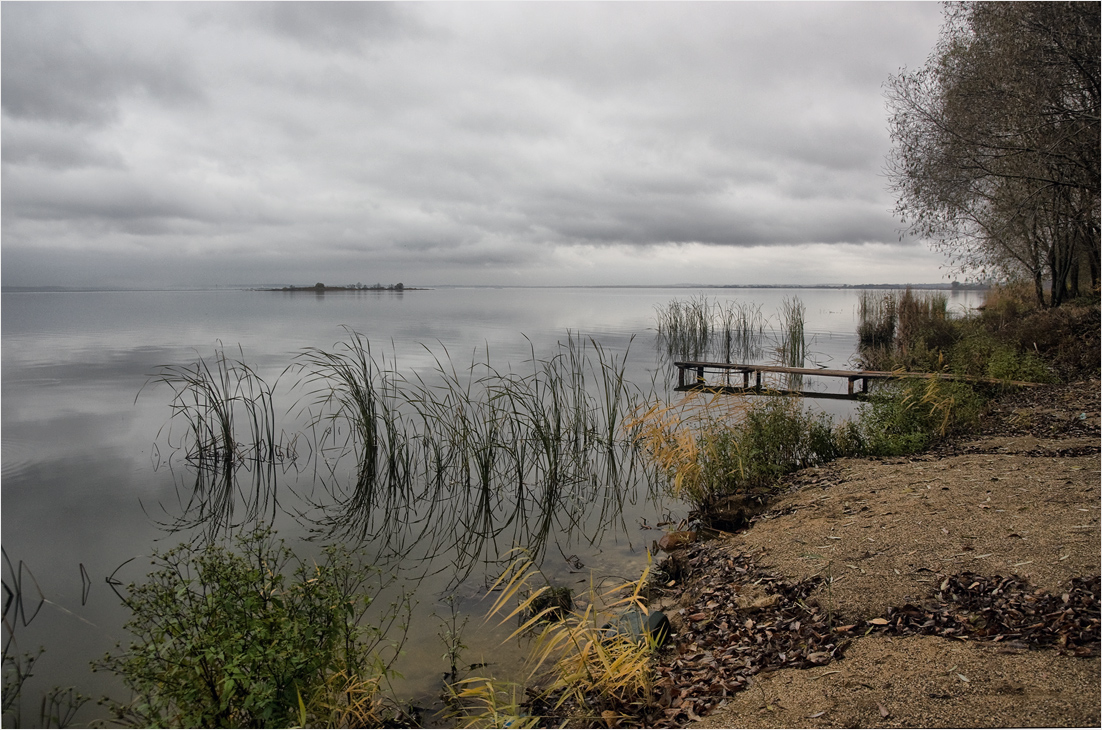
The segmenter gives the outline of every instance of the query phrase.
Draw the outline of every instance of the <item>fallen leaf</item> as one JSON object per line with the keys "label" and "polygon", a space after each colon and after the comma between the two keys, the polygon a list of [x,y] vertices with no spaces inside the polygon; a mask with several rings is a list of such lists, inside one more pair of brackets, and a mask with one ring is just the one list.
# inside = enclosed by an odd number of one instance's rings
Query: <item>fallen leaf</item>
{"label": "fallen leaf", "polygon": [[870,619],[867,623],[881,626],[890,624],[888,620],[883,618],[875,618],[874,619]]}

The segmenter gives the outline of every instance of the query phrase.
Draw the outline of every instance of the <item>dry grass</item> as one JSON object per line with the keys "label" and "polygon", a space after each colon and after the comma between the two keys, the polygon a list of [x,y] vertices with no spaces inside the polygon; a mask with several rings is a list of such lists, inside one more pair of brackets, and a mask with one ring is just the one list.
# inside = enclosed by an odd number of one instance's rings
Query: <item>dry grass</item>
{"label": "dry grass", "polygon": [[[642,715],[642,709],[652,702],[653,676],[652,660],[657,641],[648,635],[641,640],[607,628],[608,618],[628,608],[647,614],[646,597],[650,564],[639,579],[600,592],[592,586],[586,607],[571,611],[558,620],[548,621],[559,609],[555,606],[534,610],[541,597],[550,590],[550,586],[534,587],[544,578],[531,560],[522,554],[492,588],[501,592],[487,615],[505,623],[516,619],[521,623],[508,640],[523,636],[533,637],[528,661],[532,714],[541,716],[543,721],[564,722],[572,726],[615,723]],[[533,718],[522,716],[517,698],[518,688],[489,678],[470,678],[451,687],[455,716],[469,726],[514,726],[514,720],[526,723]]]}

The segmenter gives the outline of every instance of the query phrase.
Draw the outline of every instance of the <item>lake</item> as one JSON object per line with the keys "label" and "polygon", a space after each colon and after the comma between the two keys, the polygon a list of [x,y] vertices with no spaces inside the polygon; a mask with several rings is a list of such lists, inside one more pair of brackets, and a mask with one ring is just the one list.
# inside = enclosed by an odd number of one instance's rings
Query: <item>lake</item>
{"label": "lake", "polygon": [[[312,401],[301,371],[287,370],[310,347],[330,352],[354,330],[370,341],[372,356],[400,382],[437,390],[453,369],[455,381],[477,391],[489,378],[526,377],[557,355],[581,353],[591,368],[586,387],[594,399],[602,363],[613,363],[640,392],[665,398],[674,376],[669,357],[655,347],[655,308],[699,296],[754,304],[773,327],[784,299],[798,296],[805,308],[809,364],[845,369],[854,355],[858,290],[831,289],[444,288],[424,291],[299,293],[234,290],[141,292],[3,292],[2,297],[2,515],[5,586],[20,582],[27,617],[42,596],[42,609],[26,624],[14,623],[19,651],[45,650],[24,693],[24,717],[35,717],[42,692],[55,685],[74,685],[86,695],[126,698],[117,678],[89,671],[89,663],[127,638],[122,628],[127,616],[105,578],[113,575],[124,583],[142,578],[149,560],[131,560],[207,533],[218,536],[256,521],[272,524],[300,555],[314,554],[325,539],[350,541],[361,555],[395,577],[381,599],[409,593],[416,601],[395,688],[400,695],[430,707],[446,670],[441,634],[449,596],[470,621],[463,635],[465,662],[493,656],[497,676],[510,676],[519,664],[518,649],[498,646],[506,631],[482,625],[485,587],[500,572],[499,558],[516,545],[531,548],[553,580],[582,589],[591,581],[638,578],[660,521],[681,520],[688,507],[664,496],[662,479],[637,456],[624,452],[576,469],[551,493],[521,478],[529,492],[498,500],[483,513],[452,480],[442,501],[395,505],[389,496],[366,510],[354,506],[356,471],[347,454],[316,448],[317,426],[310,430]],[[272,388],[276,439],[296,456],[266,470],[237,474],[235,505],[197,510],[192,497],[204,478],[185,457],[183,424],[171,418],[172,391],[148,380],[163,367],[215,361],[216,350],[243,363]],[[949,293],[951,310],[961,311],[980,304],[980,292]],[[833,414],[844,415],[850,403],[822,401]],[[80,723],[104,712],[92,703],[81,711]],[[767,330],[761,361],[771,358]]]}

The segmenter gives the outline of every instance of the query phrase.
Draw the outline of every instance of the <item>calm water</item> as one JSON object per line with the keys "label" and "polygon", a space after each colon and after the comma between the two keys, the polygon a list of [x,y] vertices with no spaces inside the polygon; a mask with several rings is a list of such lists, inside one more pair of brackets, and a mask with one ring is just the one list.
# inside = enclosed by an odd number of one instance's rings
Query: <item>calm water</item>
{"label": "calm water", "polygon": [[[498,371],[530,372],[532,355],[548,357],[569,332],[593,338],[610,353],[627,358],[626,374],[643,388],[664,387],[674,374],[654,346],[655,307],[697,295],[757,304],[774,325],[783,298],[797,295],[805,305],[812,362],[827,367],[847,367],[853,355],[857,292],[841,290],[508,289],[443,289],[394,293],[291,294],[253,291],[66,293],[3,293],[2,298],[2,519],[4,551],[14,567],[23,561],[47,602],[31,623],[15,629],[21,650],[46,649],[24,700],[25,717],[34,717],[41,691],[55,685],[75,685],[86,694],[124,696],[115,678],[89,672],[89,663],[126,638],[121,628],[126,616],[104,579],[130,558],[173,546],[191,534],[167,532],[196,476],[171,448],[162,429],[170,417],[168,390],[141,389],[160,365],[187,365],[223,346],[272,384],[280,429],[290,435],[304,429],[303,415],[291,407],[302,396],[284,370],[305,347],[331,348],[346,337],[342,324],[369,337],[373,352],[405,375],[431,374],[435,359],[447,352],[458,370],[488,356]],[[501,634],[481,626],[483,585],[496,576],[495,556],[537,535],[546,573],[567,584],[638,576],[656,531],[644,528],[666,518],[681,519],[686,506],[661,498],[661,484],[640,467],[616,486],[569,490],[555,505],[546,533],[527,524],[503,530],[496,541],[424,561],[423,550],[408,542],[418,530],[374,516],[362,530],[357,549],[395,575],[402,590],[416,594],[414,619],[397,669],[406,676],[395,689],[428,705],[444,673],[441,614],[445,595],[474,616],[464,635],[466,662],[494,655],[499,676],[509,675],[517,652],[498,648]],[[343,488],[332,479],[320,490],[306,448],[294,468],[280,470],[265,487],[270,498],[263,513],[300,554],[309,554],[317,545],[303,542],[326,519],[342,518],[326,502]],[[136,559],[118,575],[124,582],[140,578],[149,562]],[[978,293],[962,292],[949,301],[958,310],[979,304]],[[576,556],[586,567],[572,574],[568,556]],[[80,720],[92,719],[98,708],[85,707]],[[38,594],[24,573],[24,594]],[[4,583],[16,580],[5,563]],[[828,401],[837,414],[847,407]]]}

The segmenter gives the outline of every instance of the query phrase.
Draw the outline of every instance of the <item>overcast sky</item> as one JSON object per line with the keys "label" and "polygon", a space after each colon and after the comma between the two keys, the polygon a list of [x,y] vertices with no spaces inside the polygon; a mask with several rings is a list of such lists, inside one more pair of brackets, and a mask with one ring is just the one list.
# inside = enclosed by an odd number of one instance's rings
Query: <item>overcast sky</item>
{"label": "overcast sky", "polygon": [[174,3],[2,3],[2,279],[4,286],[179,286],[308,283],[492,284],[496,285],[913,283],[945,281],[942,258],[920,241],[900,240],[882,165],[890,147],[882,87],[889,74],[921,65],[936,43],[942,8],[934,3]]}

